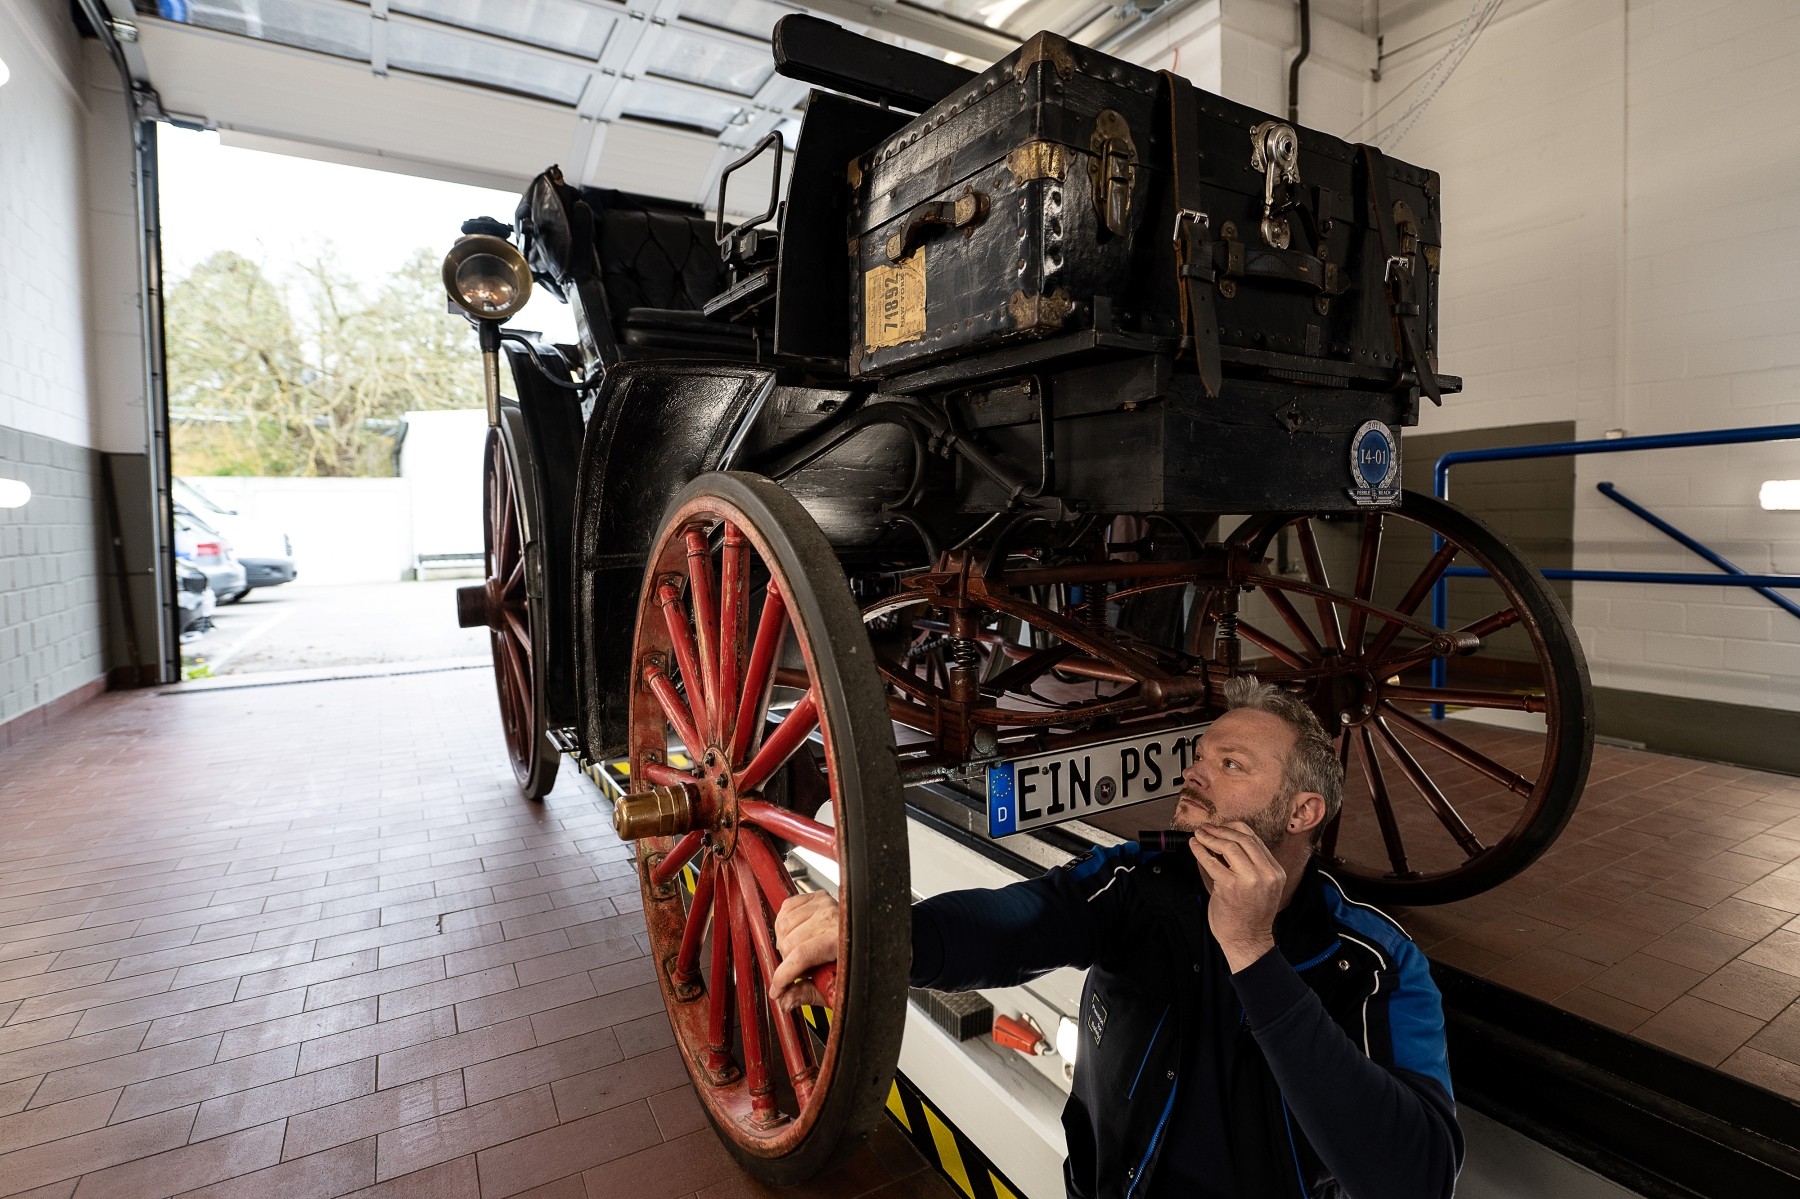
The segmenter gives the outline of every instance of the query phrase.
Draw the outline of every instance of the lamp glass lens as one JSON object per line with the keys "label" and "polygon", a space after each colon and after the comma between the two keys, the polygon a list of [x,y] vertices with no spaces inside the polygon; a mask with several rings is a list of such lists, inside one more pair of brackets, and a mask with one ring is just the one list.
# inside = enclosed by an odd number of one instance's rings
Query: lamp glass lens
{"label": "lamp glass lens", "polygon": [[491,313],[502,311],[512,304],[518,293],[516,278],[509,264],[497,256],[489,254],[475,254],[466,259],[456,270],[455,279],[457,288],[466,302],[475,309]]}

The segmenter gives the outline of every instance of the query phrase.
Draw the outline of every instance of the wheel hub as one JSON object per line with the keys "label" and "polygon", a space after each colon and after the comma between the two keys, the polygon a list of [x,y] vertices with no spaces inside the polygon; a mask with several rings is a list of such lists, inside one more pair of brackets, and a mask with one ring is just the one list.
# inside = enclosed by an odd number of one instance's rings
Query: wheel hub
{"label": "wheel hub", "polygon": [[722,859],[729,859],[735,854],[739,816],[739,799],[725,755],[715,746],[710,746],[699,765],[703,774],[698,783],[702,804],[694,826],[707,830],[715,853]]}

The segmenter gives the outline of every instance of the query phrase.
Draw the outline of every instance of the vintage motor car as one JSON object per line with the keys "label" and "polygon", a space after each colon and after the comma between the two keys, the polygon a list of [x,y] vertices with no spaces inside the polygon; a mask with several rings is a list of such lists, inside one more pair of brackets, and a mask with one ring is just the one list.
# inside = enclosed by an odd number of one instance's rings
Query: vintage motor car
{"label": "vintage motor car", "polygon": [[[524,795],[547,794],[564,752],[630,777],[613,819],[633,849],[659,981],[684,1060],[711,1121],[737,1159],[768,1183],[798,1183],[843,1158],[880,1115],[900,1046],[909,952],[907,814],[999,839],[1077,819],[1114,830],[1157,827],[1227,680],[1250,671],[1305,698],[1338,741],[1348,795],[1319,855],[1353,895],[1408,906],[1459,900],[1504,882],[1544,853],[1573,812],[1588,770],[1594,720],[1586,667],[1566,611],[1544,579],[1503,537],[1457,506],[1403,488],[1400,430],[1461,383],[1437,364],[1442,191],[1436,173],[1283,121],[1044,32],[979,74],[793,15],[774,32],[777,69],[813,85],[782,199],[784,138],[774,133],[721,179],[717,210],[567,183],[553,166],[532,182],[511,220],[471,219],[443,266],[448,294],[478,326],[488,390],[486,581],[458,593],[462,623],[489,628],[507,746]],[[832,889],[846,912],[838,963],[814,977],[830,1008],[789,1017],[767,1003],[775,910],[799,888]],[[574,307],[580,344],[556,346],[505,327],[538,285]],[[760,154],[775,181],[762,213],[728,226],[728,182]],[[1453,568],[1445,615],[1421,606]]]}

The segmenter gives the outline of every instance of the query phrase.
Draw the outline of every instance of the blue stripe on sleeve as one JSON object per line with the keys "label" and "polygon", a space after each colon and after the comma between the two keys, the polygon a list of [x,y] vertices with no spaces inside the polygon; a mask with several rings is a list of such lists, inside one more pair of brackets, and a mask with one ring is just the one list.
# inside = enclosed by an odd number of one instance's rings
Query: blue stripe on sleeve
{"label": "blue stripe on sleeve", "polygon": [[1441,995],[1431,977],[1426,957],[1396,923],[1375,909],[1346,899],[1330,876],[1325,877],[1324,896],[1333,920],[1371,941],[1387,953],[1397,978],[1387,1002],[1389,1032],[1394,1058],[1393,1065],[1433,1078],[1454,1098],[1447,1058]]}

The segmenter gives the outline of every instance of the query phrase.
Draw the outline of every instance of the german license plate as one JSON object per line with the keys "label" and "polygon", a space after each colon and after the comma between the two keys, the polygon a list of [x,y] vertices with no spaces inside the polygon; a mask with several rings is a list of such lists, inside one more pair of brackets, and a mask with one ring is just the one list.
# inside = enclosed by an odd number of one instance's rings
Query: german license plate
{"label": "german license plate", "polygon": [[1209,725],[1204,723],[1062,751],[1020,758],[989,768],[987,780],[989,836],[998,837],[1177,794],[1181,788],[1180,773],[1192,762],[1197,740]]}

